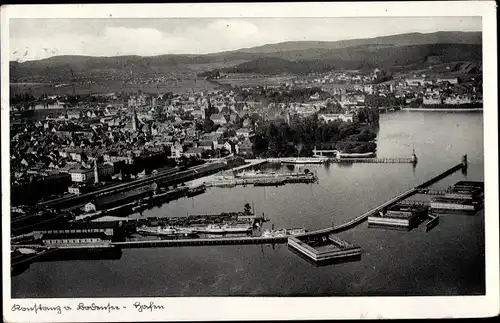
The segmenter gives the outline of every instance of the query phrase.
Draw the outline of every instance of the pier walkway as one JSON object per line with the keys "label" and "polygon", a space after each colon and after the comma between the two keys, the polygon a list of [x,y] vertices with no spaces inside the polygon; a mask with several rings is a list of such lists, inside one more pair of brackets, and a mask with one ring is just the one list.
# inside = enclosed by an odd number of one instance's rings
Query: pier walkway
{"label": "pier walkway", "polygon": [[326,235],[332,233],[340,232],[346,230],[359,224],[364,221],[370,216],[378,212],[383,209],[395,204],[413,195],[417,194],[420,190],[425,188],[431,185],[455,172],[465,166],[462,162],[420,185],[416,187],[404,192],[384,203],[351,220],[348,222],[340,225],[314,231],[295,236],[298,238],[309,237],[321,235]]}
{"label": "pier walkway", "polygon": [[341,159],[335,158],[331,158],[327,161],[337,163],[415,163],[416,161],[415,159],[410,157],[411,158],[339,158]]}
{"label": "pier walkway", "polygon": [[271,244],[286,243],[288,239],[287,235],[282,237],[242,237],[220,238],[189,239],[159,240],[135,241],[117,242],[113,242],[112,245],[123,248],[137,248],[160,247],[192,246],[224,245],[256,244]]}
{"label": "pier walkway", "polygon": [[248,160],[244,160],[249,163],[235,168],[233,168],[229,171],[234,172],[239,172],[244,170],[250,168],[266,163],[268,161],[265,159],[252,159]]}
{"label": "pier walkway", "polygon": [[323,164],[328,162],[335,163],[416,163],[416,159],[412,157],[404,158],[406,157],[391,157],[383,158],[361,157],[356,158],[350,157],[334,158],[317,155],[316,157],[290,157],[272,158],[264,159],[248,160],[249,162],[254,161],[254,163],[252,164],[241,166],[232,170],[237,171],[267,162],[271,163],[294,164]]}

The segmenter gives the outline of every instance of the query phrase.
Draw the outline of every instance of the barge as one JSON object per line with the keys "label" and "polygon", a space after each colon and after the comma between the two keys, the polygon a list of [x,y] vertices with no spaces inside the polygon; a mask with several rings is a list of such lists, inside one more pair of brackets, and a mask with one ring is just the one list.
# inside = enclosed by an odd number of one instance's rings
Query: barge
{"label": "barge", "polygon": [[480,209],[480,205],[470,200],[458,199],[454,198],[438,197],[434,197],[430,203],[430,207],[433,213],[457,213],[474,214]]}
{"label": "barge", "polygon": [[431,199],[430,206],[433,213],[457,213],[474,214],[483,207],[484,191],[484,182],[466,181],[459,181],[447,192],[442,196]]}
{"label": "barge", "polygon": [[377,214],[374,214],[368,217],[368,225],[371,226],[395,228],[411,229],[417,226],[427,218],[428,214],[428,207],[424,205],[399,203],[389,208],[386,212],[381,211]]}
{"label": "barge", "polygon": [[361,248],[358,246],[340,239],[332,234],[329,235],[306,239],[308,238],[288,237],[288,244],[289,247],[313,261],[315,263],[329,262],[331,261],[354,257],[359,257],[361,254]]}

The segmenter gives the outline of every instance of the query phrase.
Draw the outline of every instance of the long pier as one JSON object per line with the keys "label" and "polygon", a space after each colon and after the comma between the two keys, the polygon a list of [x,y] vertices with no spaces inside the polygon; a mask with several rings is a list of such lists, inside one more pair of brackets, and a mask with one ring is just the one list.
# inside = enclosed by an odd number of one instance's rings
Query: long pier
{"label": "long pier", "polygon": [[321,235],[325,235],[338,232],[344,231],[357,225],[363,222],[370,216],[407,198],[418,193],[420,190],[425,188],[450,175],[455,172],[464,167],[466,167],[466,163],[462,162],[440,174],[420,185],[404,192],[384,203],[347,222],[343,224],[298,235],[296,237],[300,238],[303,237],[309,237]]}
{"label": "long pier", "polygon": [[161,240],[134,241],[118,242],[113,242],[112,245],[123,248],[140,248],[163,247],[195,246],[224,245],[256,244],[277,244],[286,243],[288,239],[288,235],[283,237],[242,237],[220,238],[187,239]]}
{"label": "long pier", "polygon": [[414,163],[417,161],[413,158],[331,158],[327,161],[334,163]]}
{"label": "long pier", "polygon": [[433,184],[444,178],[461,169],[468,166],[466,166],[467,164],[466,158],[465,156],[465,161],[459,164],[440,174],[435,177],[416,187],[417,190],[422,189],[424,189]]}
{"label": "long pier", "polygon": [[[292,157],[270,158],[263,160],[257,160],[262,163],[266,161],[270,163],[293,164],[322,164],[330,162],[331,163],[398,163],[415,163],[418,161],[413,157],[385,157],[378,158],[366,157],[361,157],[357,158],[351,157],[334,158],[322,156],[319,155],[315,157]],[[255,165],[246,165],[246,168],[250,167]]]}
{"label": "long pier", "polygon": [[244,170],[258,166],[262,164],[267,163],[267,160],[263,159],[258,159],[254,160],[245,160],[249,163],[244,165],[231,169],[231,172],[236,173],[240,172]]}

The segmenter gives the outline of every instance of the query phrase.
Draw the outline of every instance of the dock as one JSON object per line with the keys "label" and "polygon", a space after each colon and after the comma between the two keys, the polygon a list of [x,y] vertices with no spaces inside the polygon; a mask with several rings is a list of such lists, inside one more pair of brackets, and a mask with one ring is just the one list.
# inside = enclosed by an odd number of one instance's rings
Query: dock
{"label": "dock", "polygon": [[166,247],[195,246],[225,245],[259,244],[282,244],[287,242],[288,237],[232,237],[230,238],[214,238],[192,239],[159,240],[135,241],[117,242],[113,242],[112,245],[123,248],[143,248]]}
{"label": "dock", "polygon": [[267,161],[266,159],[254,159],[256,160],[249,159],[251,160],[246,160],[244,161],[248,163],[247,164],[233,168],[230,171],[234,173],[237,173],[245,170],[255,168],[253,167],[259,166],[268,162]]}
{"label": "dock", "polygon": [[288,246],[298,252],[302,254],[314,262],[318,263],[335,260],[353,257],[359,257],[361,254],[361,249],[359,246],[351,244],[336,237],[332,233],[322,239],[318,239],[314,237],[288,237]]}
{"label": "dock", "polygon": [[314,157],[310,158],[306,157],[284,157],[280,158],[270,158],[266,160],[270,163],[285,164],[322,164],[328,161],[328,158],[324,157]]}
{"label": "dock", "polygon": [[224,177],[220,180],[215,180],[210,182],[206,182],[205,185],[208,187],[233,187],[239,185],[270,186],[277,186],[294,183],[314,183],[318,181],[318,179],[314,174],[310,173],[311,174],[297,174],[287,175],[289,174],[261,175],[257,175],[254,177]]}

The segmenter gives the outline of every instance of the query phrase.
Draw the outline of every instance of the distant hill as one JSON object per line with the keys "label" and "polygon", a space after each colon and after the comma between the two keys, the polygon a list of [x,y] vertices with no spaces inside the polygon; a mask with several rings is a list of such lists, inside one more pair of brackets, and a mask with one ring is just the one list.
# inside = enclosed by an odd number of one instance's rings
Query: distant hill
{"label": "distant hill", "polygon": [[365,46],[349,47],[321,52],[314,58],[293,61],[271,56],[263,57],[221,70],[227,73],[256,73],[273,75],[286,73],[301,74],[312,72],[321,72],[334,69],[358,69],[382,67],[388,69],[401,68],[405,67],[419,69],[430,65],[463,61],[474,62],[480,62],[482,58],[482,45],[458,44],[433,44],[431,45],[417,45],[392,47],[379,47]]}
{"label": "distant hill", "polygon": [[45,76],[49,79],[66,79],[71,80],[71,77],[95,75],[119,75],[142,74],[150,74],[168,71],[170,67],[186,64],[196,64],[211,63],[213,59],[197,55],[164,55],[148,57],[134,56],[101,57],[83,56],[76,56],[57,56],[45,59],[25,62],[21,63],[15,62],[10,62],[11,81],[19,78],[23,79],[31,75],[36,76]]}
{"label": "distant hill", "polygon": [[[10,73],[12,82],[42,79],[49,81],[70,81],[78,77],[87,77],[145,75],[159,73],[166,73],[172,70],[181,71],[189,71],[192,66],[226,66],[222,71],[248,73],[279,74],[284,72],[303,73],[340,68],[369,68],[379,66],[408,66],[429,63],[437,64],[458,61],[481,62],[481,51],[482,37],[480,32],[438,32],[428,34],[414,33],[363,39],[347,40],[330,42],[316,41],[297,41],[266,45],[233,51],[202,55],[164,55],[144,57],[138,56],[97,57],[85,56],[58,56],[40,60],[23,62],[10,62]],[[228,67],[242,61],[239,65]]]}
{"label": "distant hill", "polygon": [[371,38],[335,41],[293,41],[274,44],[270,44],[227,52],[219,53],[216,55],[234,53],[258,53],[262,54],[271,53],[308,50],[313,48],[316,49],[329,50],[350,47],[370,45],[381,46],[402,46],[452,43],[455,44],[482,44],[482,32],[458,32],[452,31],[450,32],[420,33],[410,33]]}

